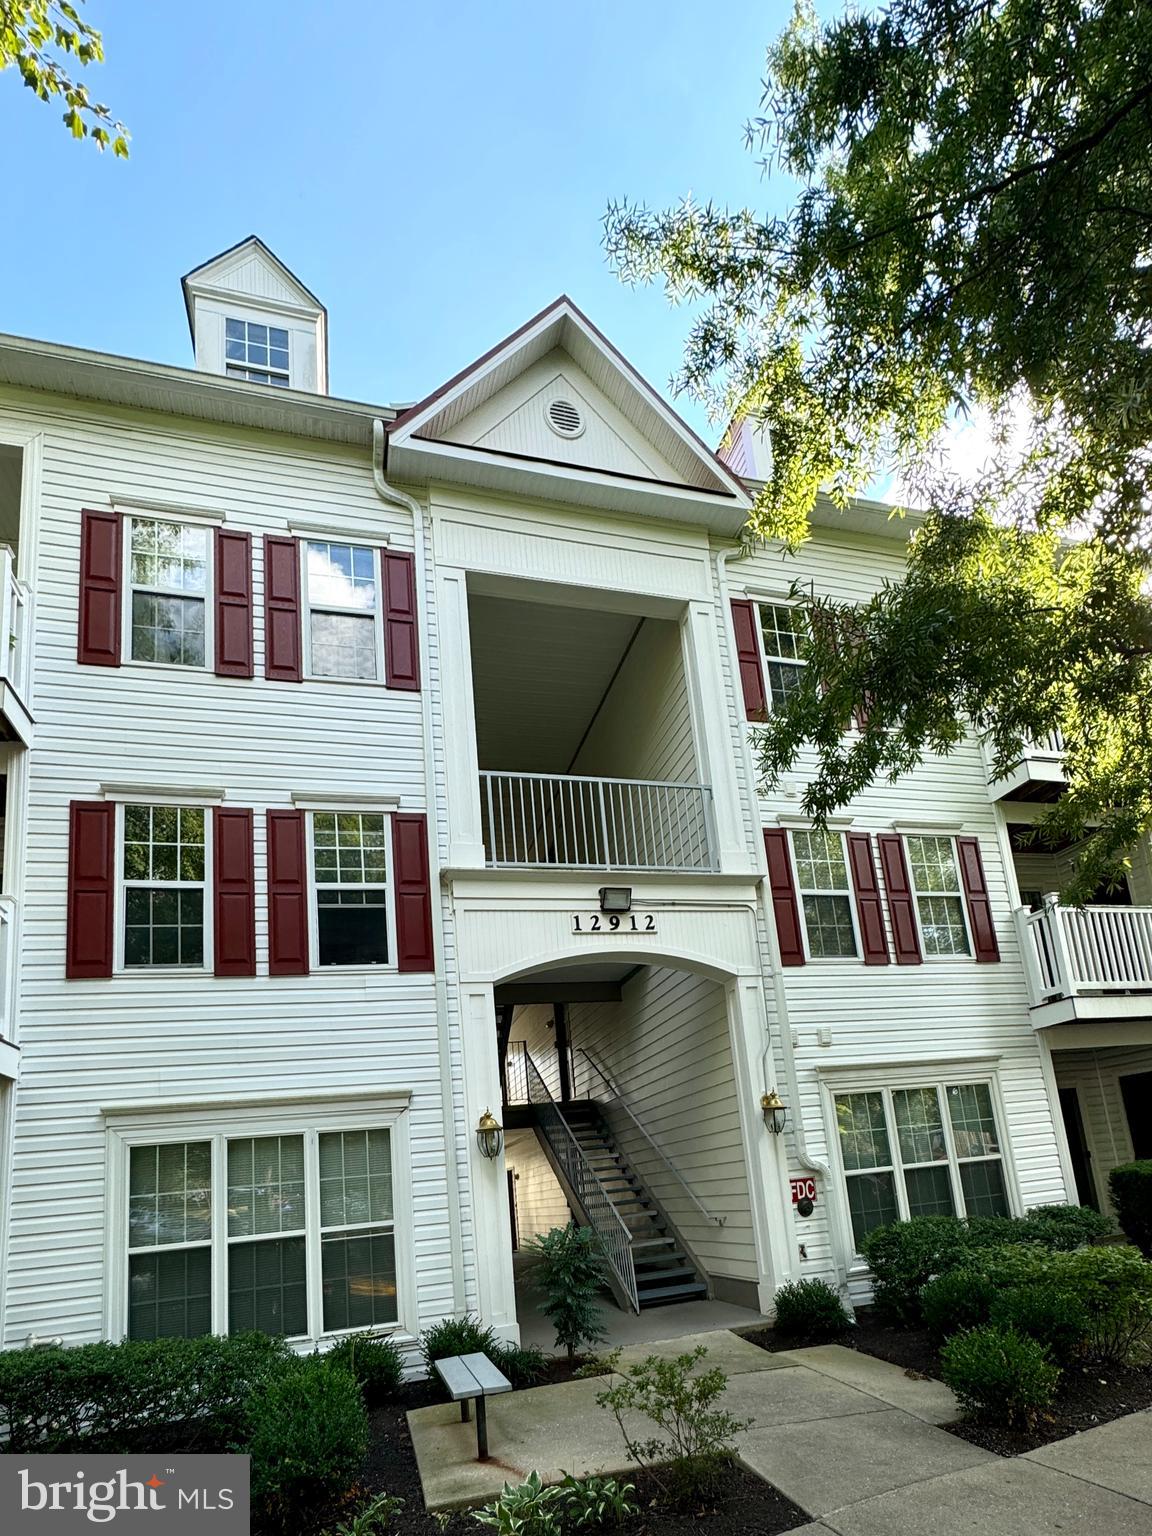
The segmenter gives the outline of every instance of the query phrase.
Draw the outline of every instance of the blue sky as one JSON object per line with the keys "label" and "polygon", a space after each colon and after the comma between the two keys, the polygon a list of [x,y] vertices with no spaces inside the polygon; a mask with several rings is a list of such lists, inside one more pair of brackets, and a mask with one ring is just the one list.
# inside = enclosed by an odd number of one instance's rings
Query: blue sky
{"label": "blue sky", "polygon": [[[0,330],[172,363],[190,363],[190,344],[178,285],[182,273],[254,231],[329,305],[333,393],[379,403],[421,397],[565,290],[660,389],[677,365],[689,313],[671,309],[660,290],[626,290],[607,267],[600,245],[600,218],[613,196],[667,204],[686,194],[779,207],[786,185],[766,182],[743,144],[743,122],[757,110],[766,46],[790,19],[791,0],[709,9],[687,0],[547,6],[502,0],[411,7],[386,0],[197,0],[89,0],[84,14],[104,32],[108,62],[90,75],[94,86],[132,130],[132,159],[118,162],[70,139],[54,105],[39,105],[11,70],[0,76],[0,140],[8,165],[8,214],[0,247]],[[680,401],[692,424],[704,428],[702,412]]]}

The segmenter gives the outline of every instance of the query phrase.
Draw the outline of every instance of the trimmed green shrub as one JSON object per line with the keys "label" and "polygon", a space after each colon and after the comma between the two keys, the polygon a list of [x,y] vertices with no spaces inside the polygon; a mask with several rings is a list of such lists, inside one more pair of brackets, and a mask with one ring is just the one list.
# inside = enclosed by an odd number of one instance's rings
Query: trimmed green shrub
{"label": "trimmed green shrub", "polygon": [[479,1319],[469,1314],[461,1318],[446,1318],[425,1330],[421,1337],[421,1347],[425,1365],[431,1375],[431,1366],[435,1360],[471,1353],[484,1353],[494,1360],[503,1345],[491,1328],[481,1323]]}
{"label": "trimmed green shrub", "polygon": [[1097,1242],[1109,1236],[1112,1230],[1109,1221],[1097,1211],[1087,1206],[1075,1206],[1054,1204],[1036,1207],[1030,1210],[1021,1224],[1024,1240],[1038,1242],[1055,1251],[1071,1251]]}
{"label": "trimmed green shrub", "polygon": [[782,1285],[776,1293],[774,1300],[776,1330],[786,1335],[824,1339],[836,1337],[852,1326],[853,1320],[835,1291],[823,1280],[809,1279]]}
{"label": "trimmed green shrub", "polygon": [[862,1244],[864,1256],[874,1276],[874,1298],[877,1309],[898,1323],[914,1324],[920,1321],[920,1291],[931,1279],[963,1265],[970,1252],[965,1224],[957,1218],[944,1216],[924,1216],[878,1228],[865,1237]]}
{"label": "trimmed green shrub", "polygon": [[1090,1329],[1089,1319],[1084,1306],[1075,1294],[1060,1284],[1038,1283],[1004,1290],[993,1295],[988,1320],[995,1326],[1028,1336],[1046,1348],[1052,1360],[1062,1366],[1068,1365],[1083,1352]]}
{"label": "trimmed green shrub", "polygon": [[1119,1223],[1126,1236],[1141,1252],[1146,1259],[1152,1259],[1152,1160],[1143,1160],[1117,1166],[1109,1173],[1109,1187]]}
{"label": "trimmed green shrub", "polygon": [[1060,1368],[1050,1360],[1043,1345],[1011,1328],[987,1326],[959,1333],[947,1341],[941,1351],[941,1375],[968,1414],[984,1422],[1027,1429],[1052,1402],[1060,1379]]}
{"label": "trimmed green shrub", "polygon": [[548,1362],[543,1350],[534,1346],[523,1346],[508,1343],[499,1345],[495,1354],[491,1355],[493,1362],[508,1378],[515,1390],[533,1387],[546,1376]]}
{"label": "trimmed green shrub", "polygon": [[350,1371],[315,1355],[294,1361],[290,1368],[268,1376],[252,1393],[247,1405],[247,1426],[241,1447],[251,1454],[251,1487],[255,1522],[261,1531],[294,1533],[307,1529],[354,1484],[369,1442],[368,1416],[356,1381]]}
{"label": "trimmed green shrub", "polygon": [[248,1397],[261,1382],[290,1368],[293,1358],[282,1341],[258,1332],[222,1338],[167,1339],[0,1352],[0,1421],[9,1426],[8,1450],[22,1454],[82,1451],[124,1455],[140,1452],[223,1450],[243,1435]]}
{"label": "trimmed green shrub", "polygon": [[1146,1361],[1152,1341],[1152,1267],[1135,1248],[1127,1246],[1102,1246],[1054,1256],[1052,1280],[1076,1296],[1087,1316],[1088,1326],[1084,1347],[1091,1358],[1106,1363],[1134,1363]]}
{"label": "trimmed green shrub", "polygon": [[978,1268],[962,1268],[948,1271],[928,1282],[919,1294],[923,1321],[933,1336],[938,1340],[960,1331],[987,1324],[997,1288],[993,1281]]}
{"label": "trimmed green shrub", "polygon": [[403,1381],[404,1357],[397,1344],[389,1337],[362,1332],[341,1338],[323,1357],[331,1365],[344,1367],[350,1371],[360,1388],[366,1407],[373,1408],[388,1400]]}
{"label": "trimmed green shrub", "polygon": [[566,1225],[530,1239],[526,1247],[532,1256],[531,1280],[543,1301],[542,1309],[555,1329],[557,1345],[564,1345],[570,1360],[580,1350],[598,1343],[607,1336],[596,1300],[605,1280],[605,1261],[600,1240],[592,1228]]}

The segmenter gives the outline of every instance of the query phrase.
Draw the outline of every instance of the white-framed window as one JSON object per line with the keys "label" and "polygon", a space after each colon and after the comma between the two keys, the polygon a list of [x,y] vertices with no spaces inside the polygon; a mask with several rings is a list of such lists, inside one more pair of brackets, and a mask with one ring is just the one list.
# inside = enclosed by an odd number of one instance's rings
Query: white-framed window
{"label": "white-framed window", "polygon": [[119,936],[120,965],[126,970],[178,967],[203,970],[209,961],[208,896],[210,881],[209,815],[203,807],[126,803],[119,808],[120,851]]}
{"label": "white-framed window", "polygon": [[308,538],[304,543],[304,588],[308,610],[307,637],[307,669],[310,676],[373,681],[382,677],[383,641],[378,552],[371,546]]}
{"label": "white-framed window", "polygon": [[954,840],[951,836],[931,835],[910,835],[905,838],[911,883],[916,905],[925,956],[966,956],[972,953],[966,910]]}
{"label": "white-framed window", "polygon": [[392,900],[389,878],[391,818],[384,812],[349,810],[311,812],[312,876],[315,913],[315,964],[319,967],[350,966],[385,966],[391,963]]}
{"label": "white-framed window", "polygon": [[833,1090],[832,1098],[854,1241],[858,1251],[866,1234],[880,1226],[917,1216],[940,1214],[966,1216],[1006,1215],[1010,1213],[1007,1177],[991,1082],[985,1081],[950,1081],[938,1083]]}
{"label": "white-framed window", "polygon": [[135,515],[128,519],[127,554],[128,571],[127,590],[130,659],[136,661],[202,668],[211,665],[211,642],[208,612],[211,587],[211,530],[206,526],[160,518]]}
{"label": "white-framed window", "polygon": [[854,904],[843,835],[838,832],[804,829],[792,831],[792,839],[798,892],[801,901],[809,958],[856,958],[859,953]]}
{"label": "white-framed window", "polygon": [[290,339],[288,329],[228,316],[225,320],[225,368],[228,376],[278,387],[290,387]]}
{"label": "white-framed window", "polygon": [[406,1118],[401,1109],[363,1111],[351,1108],[284,1110],[283,1120],[243,1109],[225,1111],[206,1126],[160,1111],[113,1122],[109,1139],[110,1215],[116,1237],[109,1273],[108,1319],[111,1336],[149,1339],[256,1330],[304,1341],[352,1330],[401,1326],[410,1283],[408,1218],[399,1189],[407,1180]]}
{"label": "white-framed window", "polygon": [[791,695],[799,685],[806,662],[800,656],[802,636],[795,607],[782,603],[760,602],[758,606],[769,710],[779,708]]}

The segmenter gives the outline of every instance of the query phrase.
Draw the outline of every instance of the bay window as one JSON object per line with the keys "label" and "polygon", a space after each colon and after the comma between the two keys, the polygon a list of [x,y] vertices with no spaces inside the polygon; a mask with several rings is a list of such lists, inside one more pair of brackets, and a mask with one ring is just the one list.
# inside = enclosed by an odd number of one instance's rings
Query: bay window
{"label": "bay window", "polygon": [[854,1240],[858,1250],[868,1232],[897,1220],[926,1215],[980,1216],[1010,1214],[1002,1149],[989,1082],[964,1082],[835,1091],[833,1101]]}
{"label": "bay window", "polygon": [[289,1126],[270,1134],[245,1124],[184,1140],[152,1141],[145,1130],[117,1134],[124,1137],[126,1296],[113,1299],[113,1314],[130,1338],[188,1337],[255,1330],[289,1338],[315,1338],[330,1333],[399,1323],[395,1168],[397,1124],[340,1123]]}

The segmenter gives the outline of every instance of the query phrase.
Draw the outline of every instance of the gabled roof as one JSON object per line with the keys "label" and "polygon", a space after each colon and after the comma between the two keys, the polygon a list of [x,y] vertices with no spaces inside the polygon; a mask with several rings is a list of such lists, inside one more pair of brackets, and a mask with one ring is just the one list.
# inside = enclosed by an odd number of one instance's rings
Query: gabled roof
{"label": "gabled roof", "polygon": [[[563,295],[427,397],[401,412],[388,428],[390,473],[399,478],[454,481],[633,510],[659,516],[693,517],[688,503],[696,503],[696,520],[737,530],[751,501],[743,482],[692,430],[572,302]],[[592,433],[584,444],[566,443],[552,454],[540,439],[512,448],[505,436],[493,447],[467,431],[470,420],[483,420],[483,407],[554,355],[570,361],[606,414],[648,449],[629,470],[595,457]],[[718,516],[700,513],[702,500],[717,508]]]}
{"label": "gabled roof", "polygon": [[[252,234],[188,272],[181,280],[190,327],[194,327],[190,291],[195,288],[226,288],[253,299],[264,296],[282,303],[293,303],[327,317],[327,309],[321,302],[257,235]],[[254,260],[261,266],[271,281],[266,295],[235,280]]]}

